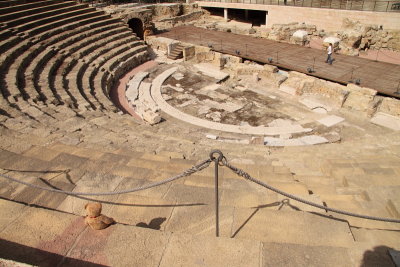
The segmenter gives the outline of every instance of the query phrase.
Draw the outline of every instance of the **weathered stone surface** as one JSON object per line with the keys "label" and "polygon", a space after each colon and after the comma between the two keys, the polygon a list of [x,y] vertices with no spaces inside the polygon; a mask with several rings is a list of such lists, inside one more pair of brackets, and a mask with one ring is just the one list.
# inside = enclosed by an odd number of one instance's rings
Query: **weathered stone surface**
{"label": "weathered stone surface", "polygon": [[183,49],[183,56],[185,61],[187,61],[193,59],[195,56],[195,50],[194,46],[188,46]]}
{"label": "weathered stone surface", "polygon": [[166,232],[158,231],[137,227],[118,225],[119,226],[108,229],[109,233],[105,234],[105,238],[101,238],[101,233],[87,233],[81,240],[71,254],[74,255],[79,255],[79,251],[86,251],[88,247],[96,246],[98,238],[105,239],[103,243],[104,248],[102,254],[106,257],[107,265],[118,266],[158,266],[161,260],[164,250],[168,243],[171,234]]}
{"label": "weathered stone surface", "polygon": [[335,115],[332,115],[325,117],[317,121],[320,123],[328,127],[330,127],[339,123],[345,120],[343,118]]}
{"label": "weathered stone surface", "polygon": [[348,84],[347,87],[349,93],[343,105],[343,107],[350,109],[355,110],[366,113],[370,113],[373,108],[373,102],[374,98],[377,93],[377,91],[372,89],[367,88],[358,86],[354,84]]}
{"label": "weathered stone surface", "polygon": [[386,97],[384,98],[383,98],[381,103],[378,108],[378,111],[384,113],[397,117],[400,117],[400,100],[392,98]]}
{"label": "weathered stone surface", "polygon": [[400,118],[386,113],[378,112],[373,116],[373,117],[371,120],[372,123],[382,126],[398,131],[400,131]]}
{"label": "weathered stone surface", "polygon": [[333,47],[338,47],[340,42],[340,39],[336,37],[331,36],[329,37],[324,38],[323,42],[324,46],[328,47],[330,42],[331,43]]}
{"label": "weathered stone surface", "polygon": [[377,25],[363,24],[358,21],[353,21],[347,18],[342,21],[342,30],[337,32],[338,37],[341,38],[340,49],[342,53],[350,55],[358,55],[360,50],[388,48],[399,51],[400,45],[400,33],[397,29],[395,30],[385,30]]}
{"label": "weathered stone surface", "polygon": [[[353,265],[349,256],[347,248],[336,247],[318,246],[317,247],[313,246],[279,243],[263,243],[263,258],[262,267],[272,266],[282,267],[287,266],[311,266],[315,267],[322,266],[345,266],[349,267]],[[285,257],[282,255],[290,255],[289,257]]]}
{"label": "weathered stone surface", "polygon": [[229,112],[234,112],[242,108],[244,106],[242,105],[231,102],[220,103],[218,102],[207,99],[202,102],[202,103],[207,106],[211,108],[219,109],[221,110],[225,110]]}
{"label": "weathered stone surface", "polygon": [[168,44],[170,44],[171,40],[171,39],[163,37],[149,36],[146,39],[147,44],[156,49],[159,50],[166,52],[167,52],[168,48]]}
{"label": "weathered stone surface", "polygon": [[139,72],[131,79],[130,80],[127,84],[126,96],[128,100],[129,101],[133,103],[138,97],[139,93],[139,88],[140,84],[144,78],[145,78],[150,74],[147,72]]}
{"label": "weathered stone surface", "polygon": [[297,30],[297,31],[293,33],[292,40],[295,44],[297,44],[304,45],[308,40],[308,35],[307,31],[303,30]]}
{"label": "weathered stone surface", "polygon": [[217,238],[211,238],[200,235],[196,236],[178,235],[174,234],[171,238],[159,265],[160,267],[179,266],[219,266],[223,267],[240,266],[259,266],[260,260],[260,255],[259,251],[260,247],[260,243],[256,241],[235,239]]}
{"label": "weathered stone surface", "polygon": [[[6,246],[2,246],[0,253],[0,257],[6,257],[8,255],[18,259],[23,262],[31,262],[36,263],[42,266],[56,266],[61,260],[60,255],[65,255],[71,249],[77,238],[85,228],[84,222],[83,218],[74,215],[42,209],[34,208],[31,207],[19,218],[18,223],[10,224],[0,235],[1,240],[13,242]],[[38,250],[30,249],[26,249],[27,247],[39,249]],[[50,253],[37,253],[41,251]]]}
{"label": "weathered stone surface", "polygon": [[27,208],[27,206],[10,201],[0,199],[0,232],[6,227],[20,216]]}
{"label": "weathered stone surface", "polygon": [[[333,220],[315,215],[306,212],[280,211],[275,211],[261,208],[257,210],[252,210],[236,209],[233,231],[237,232],[236,236],[239,238],[249,238],[268,242],[291,243],[295,244],[312,245],[318,246],[322,244],[329,246],[336,246],[347,247],[353,245],[353,239],[347,223]],[[253,214],[251,218],[240,230],[239,227]],[[263,224],[263,228],[258,226]]]}
{"label": "weathered stone surface", "polygon": [[229,77],[229,74],[221,71],[214,65],[206,63],[200,63],[193,66],[196,68],[201,72],[206,75],[214,78],[219,81],[223,80]]}
{"label": "weathered stone surface", "polygon": [[288,79],[283,82],[280,87],[282,87],[284,92],[288,92],[291,94],[301,95],[306,91],[310,91],[312,87],[313,87],[316,80],[316,78],[309,76],[305,74],[293,71],[292,70],[289,74]]}
{"label": "weathered stone surface", "polygon": [[341,108],[349,92],[344,86],[331,82],[322,80],[320,79],[316,79],[312,87],[303,87],[303,94],[313,95],[329,103],[337,108]]}
{"label": "weathered stone surface", "polygon": [[151,125],[153,125],[159,123],[162,119],[161,115],[160,114],[149,109],[141,111],[142,115],[143,120],[144,120]]}
{"label": "weathered stone surface", "polygon": [[307,33],[307,35],[311,35],[315,33],[316,31],[316,26],[314,25],[309,25],[302,23],[289,23],[287,24],[276,24],[272,25],[272,28],[268,35],[268,39],[279,41],[293,42],[294,44],[293,36],[295,32],[301,30]]}
{"label": "weathered stone surface", "polygon": [[[209,237],[215,237],[215,211],[207,205],[195,205],[186,207],[183,205],[174,208],[173,212],[167,223],[166,227],[166,231],[176,232],[181,233],[186,233],[196,235],[205,235]],[[233,221],[233,207],[227,206],[220,210],[220,232],[221,236],[226,237],[231,237],[231,229]],[[213,182],[211,178],[211,183]]]}
{"label": "weathered stone surface", "polygon": [[217,92],[216,90],[217,90],[222,87],[221,86],[220,84],[211,84],[196,91],[196,94],[199,94],[206,95],[214,99],[223,100],[225,100],[230,97],[228,95]]}
{"label": "weathered stone surface", "polygon": [[172,209],[176,206],[174,201],[165,201],[161,199],[147,197],[130,194],[126,194],[124,195],[120,195],[117,201],[118,205],[108,212],[107,216],[114,218],[117,222],[141,227],[150,228],[156,230],[164,230],[167,218],[171,217]]}

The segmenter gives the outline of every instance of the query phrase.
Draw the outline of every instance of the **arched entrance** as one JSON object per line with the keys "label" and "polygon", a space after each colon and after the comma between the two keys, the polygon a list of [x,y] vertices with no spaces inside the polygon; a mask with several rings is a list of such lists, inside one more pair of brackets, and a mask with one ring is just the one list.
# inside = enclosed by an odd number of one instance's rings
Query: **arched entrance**
{"label": "arched entrance", "polygon": [[129,20],[128,23],[129,26],[137,36],[138,37],[143,40],[144,36],[143,26],[143,22],[139,19],[137,18],[133,18]]}

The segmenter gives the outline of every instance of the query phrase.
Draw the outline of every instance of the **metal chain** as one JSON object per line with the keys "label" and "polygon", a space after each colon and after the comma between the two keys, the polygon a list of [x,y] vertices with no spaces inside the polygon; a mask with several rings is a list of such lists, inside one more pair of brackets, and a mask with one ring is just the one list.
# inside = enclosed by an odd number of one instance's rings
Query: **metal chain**
{"label": "metal chain", "polygon": [[57,193],[61,193],[69,195],[90,196],[105,196],[123,194],[130,193],[147,189],[151,188],[171,182],[190,175],[197,172],[202,170],[208,167],[212,161],[211,159],[207,159],[198,164],[191,167],[180,174],[163,180],[158,182],[148,184],[131,189],[119,191],[109,192],[88,193],[84,192],[73,192],[50,188],[37,185],[26,182],[16,179],[4,174],[0,174],[0,176],[5,178],[11,181],[15,182],[31,187],[39,189]]}
{"label": "metal chain", "polygon": [[380,221],[398,223],[400,223],[400,219],[384,218],[378,217],[358,214],[354,213],[333,208],[328,207],[314,203],[291,194],[285,192],[269,185],[261,181],[256,179],[251,176],[246,172],[228,163],[224,156],[221,161],[221,164],[225,166],[231,170],[238,175],[243,177],[246,179],[264,187],[270,190],[287,197],[294,200],[320,209],[346,215],[354,217],[357,217],[365,219]]}

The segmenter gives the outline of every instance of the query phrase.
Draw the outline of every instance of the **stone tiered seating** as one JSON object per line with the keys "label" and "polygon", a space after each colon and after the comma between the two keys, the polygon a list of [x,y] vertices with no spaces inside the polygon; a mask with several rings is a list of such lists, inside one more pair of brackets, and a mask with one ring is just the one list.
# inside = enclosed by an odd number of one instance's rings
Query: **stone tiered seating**
{"label": "stone tiered seating", "polygon": [[67,2],[63,2],[62,0],[52,0],[47,1],[40,1],[32,3],[21,5],[12,6],[7,8],[3,8],[0,12],[0,22],[2,22],[15,19],[19,17],[27,16],[33,13],[37,13],[44,12],[51,10],[56,7],[65,7],[71,5],[72,1]]}
{"label": "stone tiered seating", "polygon": [[[101,104],[93,95],[105,92],[102,88],[87,90],[83,88],[82,76],[92,60],[101,55],[96,53],[96,49],[106,44],[107,38],[113,41],[124,40],[125,44],[133,41],[138,44],[129,28],[116,19],[111,19],[101,12],[83,5],[77,4],[73,1],[62,2],[58,1],[37,1],[38,5],[20,5],[7,8],[9,12],[16,13],[12,17],[11,13],[3,12],[0,18],[3,22],[4,29],[0,46],[3,52],[8,52],[2,54],[1,68],[4,82],[2,88],[3,94],[10,103],[22,105],[21,101],[32,100],[36,103],[52,103],[59,104],[66,103],[72,107],[82,106],[83,110],[90,109],[95,109],[99,106],[113,106],[107,98],[107,104]],[[136,56],[134,52],[128,55],[123,61]],[[142,59],[135,63],[137,64],[144,60],[143,56],[137,56]],[[115,48],[111,43],[110,52]],[[124,68],[119,75],[123,74]]]}

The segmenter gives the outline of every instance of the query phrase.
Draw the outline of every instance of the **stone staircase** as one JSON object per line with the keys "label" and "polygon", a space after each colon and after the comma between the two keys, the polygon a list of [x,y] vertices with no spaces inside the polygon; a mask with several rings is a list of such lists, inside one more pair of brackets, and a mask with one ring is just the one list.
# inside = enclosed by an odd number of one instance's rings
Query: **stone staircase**
{"label": "stone staircase", "polygon": [[178,43],[170,52],[167,57],[168,58],[173,60],[177,60],[178,59],[183,58],[183,50],[185,46],[180,43]]}

